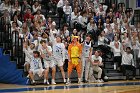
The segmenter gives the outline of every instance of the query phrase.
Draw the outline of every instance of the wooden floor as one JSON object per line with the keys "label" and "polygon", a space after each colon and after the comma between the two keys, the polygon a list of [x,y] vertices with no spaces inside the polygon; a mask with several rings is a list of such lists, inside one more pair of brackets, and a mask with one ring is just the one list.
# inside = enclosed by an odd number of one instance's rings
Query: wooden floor
{"label": "wooden floor", "polygon": [[112,82],[112,81],[105,83],[98,83],[84,84],[80,85],[76,84],[66,85],[62,84],[47,86],[42,85],[30,86],[11,85],[9,84],[0,84],[0,93],[11,93],[9,92],[16,93],[140,93],[140,81],[138,80],[136,81],[118,81]]}

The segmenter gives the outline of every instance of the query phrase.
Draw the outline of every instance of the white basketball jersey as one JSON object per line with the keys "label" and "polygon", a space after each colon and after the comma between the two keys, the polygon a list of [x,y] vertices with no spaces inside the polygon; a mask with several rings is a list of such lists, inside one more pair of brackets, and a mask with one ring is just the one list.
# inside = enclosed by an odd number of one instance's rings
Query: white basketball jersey
{"label": "white basketball jersey", "polygon": [[[47,49],[41,49],[41,52],[47,56],[42,60],[46,60],[50,61],[52,58],[52,56],[49,56],[49,55],[46,50]],[[52,50],[51,46],[47,46],[48,50],[48,51],[52,52]]]}
{"label": "white basketball jersey", "polygon": [[89,57],[90,50],[91,48],[91,44],[92,46],[91,41],[88,45],[85,41],[84,43],[83,48],[83,56],[85,57]]}
{"label": "white basketball jersey", "polygon": [[53,53],[54,57],[61,58],[63,58],[63,52],[64,50],[62,49],[66,49],[65,48],[63,43],[58,43],[54,45],[53,46]]}
{"label": "white basketball jersey", "polygon": [[40,65],[40,58],[34,58],[34,56],[31,60],[31,69],[34,69],[35,70],[40,68],[39,63]]}

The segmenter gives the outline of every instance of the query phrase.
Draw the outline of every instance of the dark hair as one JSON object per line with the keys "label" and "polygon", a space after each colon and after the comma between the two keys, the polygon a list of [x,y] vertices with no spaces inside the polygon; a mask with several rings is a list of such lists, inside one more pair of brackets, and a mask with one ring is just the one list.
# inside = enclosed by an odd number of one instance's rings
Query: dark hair
{"label": "dark hair", "polygon": [[33,54],[37,54],[39,58],[40,55],[40,52],[38,51],[33,51]]}
{"label": "dark hair", "polygon": [[40,44],[45,43],[47,42],[44,40],[42,40],[41,39]]}
{"label": "dark hair", "polygon": [[47,35],[49,36],[49,33],[45,32],[41,34],[41,37],[46,34]]}
{"label": "dark hair", "polygon": [[130,50],[132,49],[130,47],[126,47],[126,51],[127,49]]}
{"label": "dark hair", "polygon": [[61,43],[63,39],[60,35],[59,35],[55,36],[58,37],[61,39]]}
{"label": "dark hair", "polygon": [[16,23],[14,24],[16,24],[16,28],[18,26],[17,22],[15,22],[13,20],[12,24]]}
{"label": "dark hair", "polygon": [[91,35],[90,34],[86,34],[86,37],[90,37],[91,39]]}

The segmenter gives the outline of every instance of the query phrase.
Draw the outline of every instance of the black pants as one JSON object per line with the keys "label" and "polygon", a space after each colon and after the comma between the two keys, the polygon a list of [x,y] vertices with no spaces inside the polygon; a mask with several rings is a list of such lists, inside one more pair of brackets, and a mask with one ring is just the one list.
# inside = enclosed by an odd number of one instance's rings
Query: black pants
{"label": "black pants", "polygon": [[102,73],[101,78],[104,82],[108,82],[107,81],[104,77],[107,75],[105,75],[104,66],[100,66],[101,70],[102,68]]}
{"label": "black pants", "polygon": [[114,59],[114,63],[117,63],[118,66],[116,67],[120,67],[121,66],[121,62],[122,58],[121,56],[115,56]]}
{"label": "black pants", "polygon": [[130,65],[122,65],[121,68],[124,76],[128,76],[130,74],[126,72],[128,71],[126,70],[131,70],[133,73],[133,77],[137,76],[136,75],[136,68],[134,66]]}

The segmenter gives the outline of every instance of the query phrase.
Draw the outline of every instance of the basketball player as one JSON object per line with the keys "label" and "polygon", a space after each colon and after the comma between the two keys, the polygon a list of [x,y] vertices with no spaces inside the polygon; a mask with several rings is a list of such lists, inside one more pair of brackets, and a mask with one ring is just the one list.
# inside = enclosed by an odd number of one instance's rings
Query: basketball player
{"label": "basketball player", "polygon": [[64,83],[66,83],[65,74],[63,67],[63,66],[65,59],[65,47],[63,43],[62,44],[62,40],[61,37],[58,36],[55,38],[52,31],[50,29],[50,39],[52,40],[53,52],[53,58],[55,59],[53,59],[55,63],[55,66],[56,64],[59,68],[61,72],[63,79]]}
{"label": "basketball player", "polygon": [[40,57],[40,53],[38,51],[34,51],[33,54],[33,56],[31,56],[28,52],[27,54],[27,50],[25,50],[25,51],[28,57],[29,56],[31,59],[30,66],[29,75],[30,79],[31,77],[32,83],[34,86],[35,84],[34,75],[37,74],[39,75],[40,78],[43,74],[44,70],[45,69],[43,69]]}
{"label": "basketball player", "polygon": [[87,35],[86,38],[85,42],[83,44],[82,59],[82,68],[81,79],[83,79],[83,73],[85,70],[85,82],[88,82],[88,77],[90,64],[90,60],[92,55],[92,50],[93,44],[92,44],[90,35]]}
{"label": "basketball player", "polygon": [[44,75],[45,79],[44,80],[44,84],[50,85],[49,84],[48,78],[49,68],[53,69],[52,70],[52,80],[51,84],[56,84],[55,81],[55,75],[56,71],[54,61],[52,59],[52,49],[50,45],[49,47],[46,43],[46,40],[41,40],[40,43],[42,46],[41,51],[40,49],[41,53],[41,58],[42,56],[44,64],[45,68],[45,72]]}
{"label": "basketball player", "polygon": [[[25,52],[25,65],[24,63],[25,70],[24,68],[25,72],[27,72],[25,71],[29,72],[31,59],[30,57],[31,56],[33,55],[33,51],[35,51],[35,44],[33,42],[28,46],[25,42],[24,45],[24,50],[23,48],[24,51],[27,50],[27,52]],[[29,53],[30,56],[27,56]],[[28,54],[26,53],[28,52]]]}

